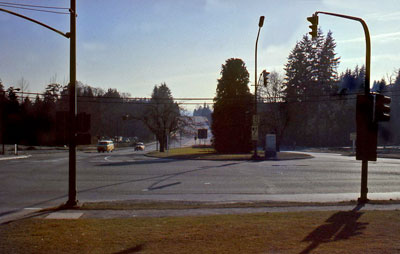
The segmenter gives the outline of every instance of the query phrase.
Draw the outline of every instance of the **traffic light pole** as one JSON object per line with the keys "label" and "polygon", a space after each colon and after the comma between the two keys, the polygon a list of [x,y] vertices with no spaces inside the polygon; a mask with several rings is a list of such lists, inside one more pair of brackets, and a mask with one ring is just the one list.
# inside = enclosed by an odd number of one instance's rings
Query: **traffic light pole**
{"label": "traffic light pole", "polygon": [[69,98],[70,129],[69,140],[69,187],[68,200],[65,206],[68,207],[74,207],[77,205],[76,192],[76,124],[77,112],[76,81],[76,0],[71,0],[70,15],[70,75]]}
{"label": "traffic light pole", "polygon": [[[367,97],[370,93],[370,73],[371,51],[371,47],[369,30],[367,25],[363,19],[357,17],[327,12],[323,12],[317,11],[314,15],[322,14],[334,16],[353,20],[357,21],[361,23],[363,27],[365,35],[366,47],[366,61],[365,66],[366,70],[365,77],[364,92]],[[361,192],[360,197],[358,200],[359,203],[364,203],[368,202],[367,194],[368,192],[367,181],[368,183],[368,160],[364,159],[362,160],[361,175]]]}
{"label": "traffic light pole", "polygon": [[16,16],[37,24],[46,28],[61,35],[66,38],[70,39],[70,89],[69,87],[70,121],[71,126],[70,129],[69,157],[69,198],[64,207],[73,207],[77,205],[76,194],[76,117],[77,113],[76,88],[76,0],[71,0],[70,15],[70,33],[65,33],[34,19],[28,17],[11,11],[6,9],[0,8],[0,11]]}

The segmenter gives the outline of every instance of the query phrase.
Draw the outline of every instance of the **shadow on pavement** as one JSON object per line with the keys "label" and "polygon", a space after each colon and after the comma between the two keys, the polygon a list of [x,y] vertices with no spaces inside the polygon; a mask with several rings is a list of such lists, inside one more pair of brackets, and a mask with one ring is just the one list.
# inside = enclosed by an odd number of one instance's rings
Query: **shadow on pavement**
{"label": "shadow on pavement", "polygon": [[137,165],[156,164],[165,163],[169,163],[173,161],[175,161],[175,159],[151,159],[147,160],[130,161],[114,162],[109,162],[96,165],[97,166],[103,167],[110,166],[124,166]]}
{"label": "shadow on pavement", "polygon": [[336,241],[349,239],[351,237],[362,234],[362,232],[366,227],[370,223],[363,223],[356,221],[364,214],[358,211],[365,205],[359,205],[356,206],[353,210],[344,212],[342,211],[336,213],[326,220],[326,224],[320,226],[310,233],[302,242],[310,242],[310,245],[299,254],[306,254],[311,253],[311,251],[317,248],[320,244]]}

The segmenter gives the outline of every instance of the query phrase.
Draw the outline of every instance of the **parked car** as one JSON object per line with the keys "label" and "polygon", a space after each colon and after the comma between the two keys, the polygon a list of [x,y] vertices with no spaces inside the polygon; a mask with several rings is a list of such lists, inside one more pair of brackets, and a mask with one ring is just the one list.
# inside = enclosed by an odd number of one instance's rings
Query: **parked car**
{"label": "parked car", "polygon": [[139,142],[137,143],[136,143],[135,147],[135,151],[142,151],[146,148],[145,147],[144,143],[140,142]]}
{"label": "parked car", "polygon": [[97,146],[97,150],[99,153],[102,152],[112,152],[114,149],[114,145],[113,141],[107,140],[102,140],[100,141],[99,141]]}

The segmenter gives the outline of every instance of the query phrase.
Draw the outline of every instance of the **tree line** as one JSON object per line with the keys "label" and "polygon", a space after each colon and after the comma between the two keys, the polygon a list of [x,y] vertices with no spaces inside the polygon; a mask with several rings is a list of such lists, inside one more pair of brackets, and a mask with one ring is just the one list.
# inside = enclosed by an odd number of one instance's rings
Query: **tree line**
{"label": "tree line", "polygon": [[[84,112],[91,115],[90,132],[93,143],[100,139],[110,139],[116,137],[136,137],[143,142],[156,139],[160,142],[160,151],[165,148],[166,135],[176,130],[179,124],[180,110],[179,105],[174,102],[171,92],[165,83],[154,86],[152,98],[140,99],[129,98],[130,95],[111,88],[105,90],[77,82],[77,97],[78,113]],[[60,142],[60,134],[57,128],[57,112],[69,111],[68,85],[64,86],[57,83],[51,83],[47,85],[44,92],[40,94],[22,92],[17,88],[10,86],[7,90],[0,80],[0,143],[4,144],[42,145],[50,146],[59,145],[66,145],[65,141]]]}

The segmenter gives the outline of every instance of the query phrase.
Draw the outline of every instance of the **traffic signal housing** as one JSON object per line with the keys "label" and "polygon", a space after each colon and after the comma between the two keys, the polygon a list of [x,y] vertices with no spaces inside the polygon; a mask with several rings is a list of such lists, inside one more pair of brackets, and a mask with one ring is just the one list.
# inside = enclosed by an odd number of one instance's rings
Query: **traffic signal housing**
{"label": "traffic signal housing", "polygon": [[266,87],[267,87],[268,79],[268,75],[269,77],[270,72],[268,72],[265,70],[264,69],[262,73],[263,77],[263,86]]}
{"label": "traffic signal housing", "polygon": [[376,121],[374,121],[374,95],[369,94],[367,95],[357,95],[356,112],[356,126],[357,132],[356,143],[356,160],[376,161],[377,157],[377,142],[378,126]]}
{"label": "traffic signal housing", "polygon": [[307,17],[307,20],[312,24],[309,27],[311,30],[312,31],[308,33],[311,35],[312,39],[315,39],[317,37],[318,31],[318,16],[315,14],[314,13],[311,17]]}
{"label": "traffic signal housing", "polygon": [[390,113],[391,109],[390,108],[391,98],[387,96],[385,96],[381,94],[374,94],[375,98],[375,114],[374,119],[377,123],[378,122],[390,121]]}

